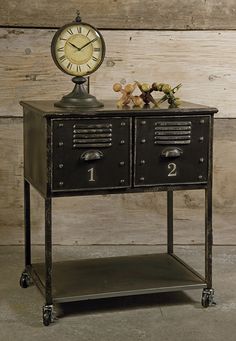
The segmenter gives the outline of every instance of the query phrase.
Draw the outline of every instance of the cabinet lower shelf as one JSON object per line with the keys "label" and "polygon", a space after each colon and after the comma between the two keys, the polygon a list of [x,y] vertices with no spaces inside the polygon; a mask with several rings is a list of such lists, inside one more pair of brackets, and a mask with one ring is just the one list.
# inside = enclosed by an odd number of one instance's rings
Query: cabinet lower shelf
{"label": "cabinet lower shelf", "polygon": [[[52,281],[53,299],[53,303],[59,303],[112,297],[125,296],[144,294],[192,289],[197,289],[207,287],[204,279],[192,269],[173,255],[165,254],[149,254],[142,255],[102,258],[78,260],[74,261],[54,262],[53,267]],[[45,280],[45,269],[44,264],[38,263],[32,265],[30,272],[36,284],[44,294]]]}

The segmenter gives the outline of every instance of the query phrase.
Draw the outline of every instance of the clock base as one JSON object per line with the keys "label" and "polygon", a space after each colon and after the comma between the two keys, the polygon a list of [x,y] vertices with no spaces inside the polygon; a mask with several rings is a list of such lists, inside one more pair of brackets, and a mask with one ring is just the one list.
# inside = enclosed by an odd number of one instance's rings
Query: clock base
{"label": "clock base", "polygon": [[58,102],[54,103],[54,106],[58,107],[67,108],[95,108],[102,107],[105,105],[104,104],[96,99],[96,97],[88,93],[86,88],[85,88],[84,84],[87,80],[83,77],[74,77],[72,80],[75,84],[73,91],[67,95],[63,96],[61,100]]}

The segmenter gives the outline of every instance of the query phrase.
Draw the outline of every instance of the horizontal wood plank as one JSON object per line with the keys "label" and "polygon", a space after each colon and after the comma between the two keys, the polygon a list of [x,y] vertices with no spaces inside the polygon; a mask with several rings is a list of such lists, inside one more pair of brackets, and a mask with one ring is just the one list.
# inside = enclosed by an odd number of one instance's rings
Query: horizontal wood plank
{"label": "horizontal wood plank", "polygon": [[[113,82],[119,82],[123,84],[137,80],[141,82],[168,82],[175,85],[181,82],[183,86],[179,93],[182,99],[189,101],[218,107],[220,111],[217,117],[236,117],[236,98],[235,94],[236,88],[236,60],[234,54],[236,47],[236,31],[218,32],[200,32],[190,31],[186,32],[112,31],[103,31],[107,49],[105,60],[101,67],[91,78],[91,92],[100,98],[118,100],[118,95],[112,91]],[[73,86],[70,77],[61,72],[53,63],[50,52],[50,42],[55,31],[44,29],[2,29],[0,31],[0,99],[1,105],[0,116],[21,116],[22,112],[19,104],[19,100],[48,99],[59,99],[71,90]]]}
{"label": "horizontal wood plank", "polygon": [[[53,243],[58,244],[68,245],[95,244],[157,244],[166,242],[166,193],[146,193],[144,194],[114,195],[64,198],[53,199],[54,214],[53,219]],[[0,118],[0,141],[1,147],[0,152],[1,162],[0,179],[1,183],[0,190],[0,231],[1,237],[0,244],[23,244],[23,181],[22,118]],[[236,135],[232,133],[236,128],[236,119],[223,119],[215,121],[214,170],[214,243],[219,244],[236,244],[235,226],[236,192],[235,178],[236,174]],[[174,193],[175,213],[175,242],[180,243],[192,244],[203,242],[204,234],[204,190],[196,191],[183,191]],[[32,236],[34,244],[43,244],[44,240],[43,224],[44,220],[44,212],[43,199],[32,189],[32,220],[33,232]]]}
{"label": "horizontal wood plank", "polygon": [[234,0],[200,0],[196,1],[180,0],[172,0],[168,1],[162,0],[146,0],[145,3],[135,0],[112,0],[97,1],[95,0],[83,0],[79,1],[73,0],[66,1],[58,0],[23,0],[19,1],[15,0],[1,0],[0,11],[0,25],[38,27],[58,27],[74,19],[78,8],[80,9],[83,20],[101,28],[130,29],[172,29],[176,30],[189,29],[236,29],[236,5]]}

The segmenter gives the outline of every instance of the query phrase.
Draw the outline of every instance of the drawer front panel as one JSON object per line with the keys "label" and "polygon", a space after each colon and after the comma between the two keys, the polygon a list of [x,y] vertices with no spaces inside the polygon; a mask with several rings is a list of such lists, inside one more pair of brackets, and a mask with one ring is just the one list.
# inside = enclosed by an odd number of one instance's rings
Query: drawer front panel
{"label": "drawer front panel", "polygon": [[130,119],[126,118],[100,118],[98,119],[55,119],[52,123],[52,139],[53,143],[52,166],[52,189],[55,191],[68,191],[117,188],[130,187],[130,167],[131,164],[130,159],[130,132],[131,126]]}
{"label": "drawer front panel", "polygon": [[137,118],[135,122],[135,137],[136,141],[135,148],[135,167],[134,186],[141,186],[165,184],[173,184],[202,183],[207,182],[209,151],[209,140],[210,116],[174,117],[168,117],[144,118]]}

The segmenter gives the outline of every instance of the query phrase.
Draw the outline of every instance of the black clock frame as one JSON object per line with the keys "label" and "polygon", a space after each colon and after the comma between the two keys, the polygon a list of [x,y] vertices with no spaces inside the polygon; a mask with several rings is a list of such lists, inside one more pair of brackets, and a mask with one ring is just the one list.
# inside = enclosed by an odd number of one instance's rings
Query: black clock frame
{"label": "black clock frame", "polygon": [[[102,46],[102,53],[100,62],[99,62],[95,68],[83,75],[82,74],[81,77],[86,76],[88,76],[95,72],[101,65],[103,62],[105,57],[106,47],[104,39],[101,33],[95,27],[90,24],[84,22],[74,21],[72,22],[67,24],[61,27],[55,34],[52,40],[51,45],[51,54],[54,62],[59,69],[65,73],[71,76],[75,76],[75,75],[69,72],[69,70],[67,71],[62,68],[56,57],[55,46],[56,48],[56,43],[60,35],[66,28],[76,25],[80,26],[85,25],[86,25],[92,28],[96,32],[101,40]],[[80,77],[81,76],[77,76],[78,77]]]}

